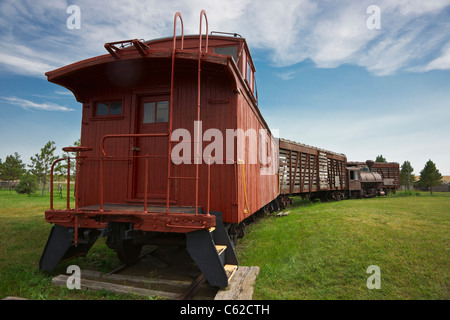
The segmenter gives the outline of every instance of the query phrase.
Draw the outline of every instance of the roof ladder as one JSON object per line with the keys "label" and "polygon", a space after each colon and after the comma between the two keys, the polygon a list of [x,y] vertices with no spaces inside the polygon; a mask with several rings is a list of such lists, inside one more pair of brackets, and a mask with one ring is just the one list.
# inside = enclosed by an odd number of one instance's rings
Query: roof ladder
{"label": "roof ladder", "polygon": [[[170,92],[169,115],[168,143],[168,154],[167,177],[167,186],[166,209],[166,213],[169,213],[170,186],[171,174],[170,170],[171,166],[171,150],[172,152],[171,144],[173,125],[173,107],[174,85],[175,62],[176,48],[176,30],[177,16],[181,23],[181,50],[183,50],[184,42],[184,29],[182,17],[180,13],[177,11],[174,17],[173,42],[172,60],[171,75],[171,87]],[[197,214],[197,201],[196,203],[195,213]]]}

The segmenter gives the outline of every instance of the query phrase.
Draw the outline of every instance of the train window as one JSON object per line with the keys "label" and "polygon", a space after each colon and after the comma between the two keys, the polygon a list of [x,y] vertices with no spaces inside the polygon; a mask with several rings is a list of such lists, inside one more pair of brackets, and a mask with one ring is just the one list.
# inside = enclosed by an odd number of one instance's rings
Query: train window
{"label": "train window", "polygon": [[232,56],[235,62],[237,63],[237,47],[235,46],[231,46],[233,47],[220,47],[214,48],[214,52],[219,54],[228,55]]}
{"label": "train window", "polygon": [[150,102],[152,103],[144,103],[144,108],[143,123],[155,123],[155,109],[156,103],[154,102]]}
{"label": "train window", "polygon": [[111,102],[110,105],[110,115],[121,115],[122,113],[122,106],[121,102]]}
{"label": "train window", "polygon": [[143,122],[144,124],[168,122],[169,110],[169,102],[167,101],[160,101],[156,102],[150,102],[144,103],[143,118]]}
{"label": "train window", "polygon": [[164,122],[168,122],[169,109],[169,105],[168,101],[162,101],[157,103],[156,118],[156,122],[159,123]]}
{"label": "train window", "polygon": [[109,111],[109,107],[107,103],[98,103],[97,106],[97,111],[96,115],[100,116],[104,115],[108,115]]}
{"label": "train window", "polygon": [[253,71],[251,67],[250,62],[247,62],[247,73],[246,78],[250,91],[254,92],[253,91],[253,84],[254,76]]}
{"label": "train window", "polygon": [[113,101],[115,102],[98,102],[96,106],[96,116],[120,115],[122,114],[122,102],[118,101]]}
{"label": "train window", "polygon": [[350,173],[350,180],[359,180],[359,178],[358,171],[355,171],[351,170]]}

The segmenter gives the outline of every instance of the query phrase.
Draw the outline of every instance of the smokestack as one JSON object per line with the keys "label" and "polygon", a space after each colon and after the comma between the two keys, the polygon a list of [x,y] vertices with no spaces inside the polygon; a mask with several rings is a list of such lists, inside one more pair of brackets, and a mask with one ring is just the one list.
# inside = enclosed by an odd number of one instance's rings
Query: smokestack
{"label": "smokestack", "polygon": [[369,168],[369,171],[371,171],[372,167],[375,162],[376,161],[371,160],[367,160],[366,163],[366,164]]}

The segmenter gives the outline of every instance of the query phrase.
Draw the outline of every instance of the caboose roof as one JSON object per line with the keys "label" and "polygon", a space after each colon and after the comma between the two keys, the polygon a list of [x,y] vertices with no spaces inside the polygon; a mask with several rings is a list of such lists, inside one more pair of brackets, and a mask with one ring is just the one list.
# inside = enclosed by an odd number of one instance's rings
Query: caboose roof
{"label": "caboose roof", "polygon": [[[113,88],[118,87],[126,87],[133,88],[145,75],[144,70],[151,70],[158,69],[170,77],[170,70],[173,47],[173,37],[168,37],[146,41],[141,41],[136,39],[110,43],[106,43],[105,47],[109,53],[83,60],[46,73],[48,81],[63,86],[73,93],[77,101],[84,103],[89,101],[92,89],[100,86]],[[245,91],[248,98],[254,102],[251,106],[258,115],[266,128],[269,128],[258,107],[256,95],[246,79],[248,66],[255,72],[254,65],[245,38],[219,35],[208,35],[208,51],[206,51],[206,35],[202,35],[202,48],[201,52],[203,65],[215,66],[226,73],[230,80],[233,92]],[[176,36],[175,66],[181,68],[198,68],[197,62],[199,58],[199,35],[188,35],[184,37],[183,50],[181,50],[181,36]],[[216,53],[216,48],[236,47],[236,56]]]}
{"label": "caboose roof", "polygon": [[[78,102],[84,102],[86,93],[90,88],[104,80],[121,77],[124,71],[129,72],[135,68],[140,68],[167,64],[172,56],[173,46],[173,37],[162,38],[146,41],[133,40],[138,42],[143,51],[132,44],[132,40],[122,41],[123,47],[118,48],[114,47],[116,51],[94,57],[70,64],[46,73],[48,81],[62,86],[72,91]],[[208,63],[222,65],[227,67],[228,74],[236,81],[243,77],[236,63],[231,56],[222,54],[214,53],[214,48],[218,47],[233,46],[237,47],[238,52],[246,51],[246,57],[252,62],[245,39],[236,37],[208,35],[208,52],[205,52],[206,35],[202,35],[202,61]],[[180,51],[181,37],[176,37],[176,59],[187,61],[191,60],[194,61],[198,60],[199,54],[199,35],[192,35],[190,36],[184,36],[184,48]]]}

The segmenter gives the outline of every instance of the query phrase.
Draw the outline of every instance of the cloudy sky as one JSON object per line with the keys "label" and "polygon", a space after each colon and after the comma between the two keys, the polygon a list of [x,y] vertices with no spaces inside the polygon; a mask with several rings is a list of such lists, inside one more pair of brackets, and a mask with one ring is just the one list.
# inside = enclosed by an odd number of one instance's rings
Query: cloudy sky
{"label": "cloudy sky", "polygon": [[[50,140],[55,141],[58,149],[71,144],[80,136],[81,106],[66,89],[47,82],[44,73],[70,63],[105,53],[103,43],[133,38],[148,39],[170,36],[173,31],[173,18],[176,11],[182,12],[186,35],[198,33],[199,12],[206,9],[210,30],[237,32],[247,39],[255,63],[260,109],[271,128],[278,129],[281,137],[346,154],[349,160],[365,161],[381,154],[389,161],[402,163],[409,159],[418,175],[428,159],[433,160],[442,174],[450,176],[450,0],[417,1],[395,0],[314,1],[310,0],[287,1],[243,0],[214,1],[188,0],[166,1],[122,1],[1,0],[0,8],[0,160],[17,151],[25,162]],[[71,15],[66,9],[73,4],[80,8],[80,29],[68,29],[67,22]],[[374,4],[379,11],[372,11]]]}

